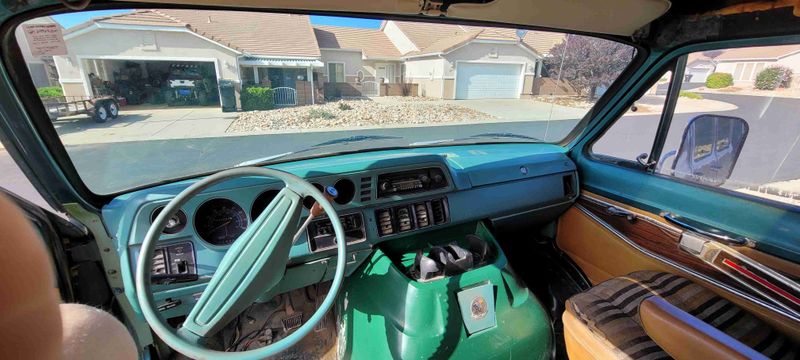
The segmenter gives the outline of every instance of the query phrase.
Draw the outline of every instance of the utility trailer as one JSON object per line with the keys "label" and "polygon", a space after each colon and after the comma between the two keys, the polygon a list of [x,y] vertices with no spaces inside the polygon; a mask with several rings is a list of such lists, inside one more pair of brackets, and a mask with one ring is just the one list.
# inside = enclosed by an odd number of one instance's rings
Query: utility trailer
{"label": "utility trailer", "polygon": [[118,117],[119,113],[119,103],[117,99],[112,96],[104,96],[91,98],[83,97],[69,97],[62,96],[56,97],[46,98],[42,100],[51,121],[54,121],[60,117],[70,116],[83,114],[88,115],[97,123],[105,123],[109,118],[114,119]]}

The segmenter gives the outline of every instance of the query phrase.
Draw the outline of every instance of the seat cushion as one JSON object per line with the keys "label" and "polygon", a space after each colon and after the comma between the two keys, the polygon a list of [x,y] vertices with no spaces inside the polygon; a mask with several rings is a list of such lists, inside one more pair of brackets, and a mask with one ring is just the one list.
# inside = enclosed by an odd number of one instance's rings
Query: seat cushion
{"label": "seat cushion", "polygon": [[[641,271],[606,281],[582,293],[573,296],[567,303],[566,309],[595,335],[603,339],[603,343],[612,345],[617,358],[650,359],[670,358],[668,354],[661,349],[645,332],[639,317],[639,307],[642,301],[652,296],[660,296],[673,305],[707,323],[768,357],[775,359],[795,359],[798,352],[797,345],[761,321],[735,305],[705,288],[679,276],[663,272]],[[565,325],[565,333],[570,330]]]}

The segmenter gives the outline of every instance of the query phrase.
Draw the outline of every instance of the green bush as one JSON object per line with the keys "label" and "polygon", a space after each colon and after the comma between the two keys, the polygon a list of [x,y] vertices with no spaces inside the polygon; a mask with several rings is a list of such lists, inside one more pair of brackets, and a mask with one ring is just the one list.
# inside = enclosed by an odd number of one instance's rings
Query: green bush
{"label": "green bush", "polygon": [[700,94],[693,92],[682,90],[679,93],[679,97],[685,97],[691,99],[703,99],[703,98]]}
{"label": "green bush", "polygon": [[57,86],[52,86],[50,87],[42,87],[37,89],[37,92],[40,98],[44,98],[55,97],[63,96],[63,91],[61,87]]}
{"label": "green bush", "polygon": [[337,104],[339,110],[343,110],[344,111],[348,110],[352,110],[352,106],[351,106],[348,104],[343,102],[339,102],[338,105]]}
{"label": "green bush", "polygon": [[707,77],[705,85],[708,88],[713,89],[724,88],[733,85],[733,78],[731,74],[727,73],[712,73]]}
{"label": "green bush", "polygon": [[312,109],[308,111],[308,117],[311,119],[332,119],[336,118],[336,115],[328,111],[321,109]]}
{"label": "green bush", "polygon": [[266,87],[252,86],[243,89],[241,96],[241,103],[243,111],[264,110],[270,110],[275,108],[274,97],[274,93],[273,89]]}
{"label": "green bush", "polygon": [[790,86],[793,73],[791,69],[781,66],[772,66],[763,70],[757,74],[755,82],[755,88],[761,90],[773,90],[777,88],[787,88]]}

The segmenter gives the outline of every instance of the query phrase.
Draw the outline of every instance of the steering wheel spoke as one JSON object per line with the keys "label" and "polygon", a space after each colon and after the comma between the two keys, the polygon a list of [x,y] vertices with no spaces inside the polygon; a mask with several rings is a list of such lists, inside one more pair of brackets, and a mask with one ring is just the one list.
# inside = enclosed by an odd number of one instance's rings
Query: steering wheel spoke
{"label": "steering wheel spoke", "polygon": [[231,246],[221,261],[214,275],[196,304],[184,322],[184,329],[201,336],[213,335],[265,292],[277,285],[283,276],[292,244],[292,238],[298,226],[301,210],[301,196],[286,186],[262,213]]}
{"label": "steering wheel spoke", "polygon": [[[151,225],[142,243],[135,273],[136,295],[143,315],[154,332],[171,348],[192,358],[251,360],[261,359],[275,355],[296,343],[309,333],[331,308],[344,278],[346,259],[346,245],[343,227],[331,202],[310,183],[292,174],[269,168],[241,167],[222,171],[198,181],[181,192],[167,204]],[[285,187],[262,213],[230,247],[200,298],[178,331],[166,323],[156,307],[151,287],[152,260],[155,248],[170,216],[176,212],[190,199],[210,187],[223,181],[244,176],[257,176],[275,178],[285,183]],[[337,241],[336,267],[329,291],[312,315],[296,330],[280,340],[261,348],[239,352],[224,352],[211,349],[207,341],[211,337],[260,296],[276,286],[284,276],[294,236],[298,231],[302,200],[305,195],[312,196],[329,216]]]}

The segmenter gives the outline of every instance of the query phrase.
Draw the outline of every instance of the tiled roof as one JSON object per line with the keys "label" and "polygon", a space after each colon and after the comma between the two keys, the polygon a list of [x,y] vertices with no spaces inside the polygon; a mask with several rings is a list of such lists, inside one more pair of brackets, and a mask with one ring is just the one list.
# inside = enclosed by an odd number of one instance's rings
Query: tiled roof
{"label": "tiled roof", "polygon": [[555,32],[533,31],[527,31],[523,39],[526,44],[539,53],[545,56],[549,55],[550,50],[556,45],[562,43],[565,38],[565,34]]}
{"label": "tiled roof", "polygon": [[150,10],[138,10],[131,13],[92,19],[88,22],[71,29],[67,33],[76,31],[89,26],[94,22],[113,24],[184,27],[198,34],[239,51],[255,55],[279,56],[316,57],[321,56],[308,16],[300,15],[253,12],[239,12],[210,10],[204,11],[173,9],[152,9]]}
{"label": "tiled roof", "polygon": [[[519,37],[516,29],[442,24],[399,21],[395,21],[396,26],[421,50],[408,53],[403,55],[418,55],[445,52],[474,39],[487,40],[518,41]],[[563,41],[565,34],[537,31],[527,31],[522,40],[524,45],[542,55],[547,55],[553,46]]]}
{"label": "tiled roof", "polygon": [[752,47],[744,48],[738,48],[725,50],[720,54],[713,59],[719,61],[756,60],[776,60],[780,58],[791,54],[800,51],[800,45],[780,45],[778,46]]}
{"label": "tiled roof", "polygon": [[383,59],[399,59],[401,54],[389,39],[383,31],[376,29],[368,29],[334,26],[314,26],[314,31],[320,48],[346,49],[353,50],[361,50],[366,58]]}

